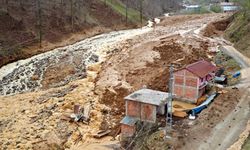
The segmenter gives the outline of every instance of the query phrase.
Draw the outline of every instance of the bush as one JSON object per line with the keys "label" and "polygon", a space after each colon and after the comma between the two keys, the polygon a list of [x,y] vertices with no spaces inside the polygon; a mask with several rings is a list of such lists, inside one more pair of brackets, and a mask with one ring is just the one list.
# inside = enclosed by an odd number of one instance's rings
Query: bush
{"label": "bush", "polygon": [[210,8],[210,10],[216,13],[221,13],[222,11],[221,6],[219,5],[211,5]]}

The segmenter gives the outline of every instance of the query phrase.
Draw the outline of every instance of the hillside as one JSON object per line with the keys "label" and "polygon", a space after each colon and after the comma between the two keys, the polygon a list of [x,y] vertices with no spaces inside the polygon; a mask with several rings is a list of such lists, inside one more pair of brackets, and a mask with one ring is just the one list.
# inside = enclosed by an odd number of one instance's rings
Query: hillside
{"label": "hillside", "polygon": [[[125,26],[125,16],[100,0],[82,0],[78,1],[52,0],[45,0],[40,2],[41,14],[41,21],[42,49],[39,48],[39,9],[37,1],[29,0],[25,1],[19,0],[18,1],[12,0],[5,1],[1,0],[0,3],[0,67],[5,64],[9,63],[16,60],[27,58],[34,55],[55,48],[53,47],[61,46],[72,43],[84,38],[104,32],[120,29],[135,27],[139,23],[130,16],[128,26]],[[138,16],[138,11],[130,9],[132,13]]]}
{"label": "hillside", "polygon": [[226,31],[226,36],[230,41],[234,43],[236,48],[242,52],[244,54],[249,57],[250,57],[250,20],[250,14],[248,13],[238,12],[240,13],[235,14],[233,20]]}
{"label": "hillside", "polygon": [[[40,1],[40,8],[38,1],[28,0],[25,1],[21,0],[7,0],[9,1],[0,0],[0,67],[11,62],[22,59],[28,58],[34,55],[62,46],[73,43],[82,39],[101,33],[110,31],[136,27],[141,23],[140,4],[140,0],[73,0],[69,1],[63,0],[46,0]],[[169,0],[165,1],[155,0],[145,0],[142,4],[142,21],[145,22],[146,18],[150,18],[154,16],[162,15],[163,13],[178,9],[180,5],[175,1]],[[128,2],[128,21],[126,24],[126,2]],[[42,49],[40,46],[40,36],[42,43]]]}

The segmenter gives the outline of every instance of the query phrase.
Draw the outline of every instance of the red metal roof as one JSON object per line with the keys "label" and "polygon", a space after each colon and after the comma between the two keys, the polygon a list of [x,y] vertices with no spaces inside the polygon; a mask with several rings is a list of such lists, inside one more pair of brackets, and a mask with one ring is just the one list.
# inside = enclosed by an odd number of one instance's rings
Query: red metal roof
{"label": "red metal roof", "polygon": [[186,66],[185,68],[189,71],[202,78],[208,75],[208,74],[213,72],[217,70],[217,67],[210,62],[203,60],[196,62],[192,64]]}

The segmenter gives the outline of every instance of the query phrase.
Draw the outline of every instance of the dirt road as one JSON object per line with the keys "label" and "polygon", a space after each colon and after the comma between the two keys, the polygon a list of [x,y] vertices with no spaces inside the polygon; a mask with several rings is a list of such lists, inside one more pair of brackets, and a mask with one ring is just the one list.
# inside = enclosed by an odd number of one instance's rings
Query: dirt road
{"label": "dirt road", "polygon": [[238,140],[239,136],[244,130],[247,124],[248,120],[250,116],[250,109],[249,105],[250,101],[250,92],[249,88],[242,97],[240,101],[234,110],[223,120],[218,124],[215,126],[206,142],[200,144],[200,146],[196,149],[203,150],[207,150],[211,149],[216,150],[224,150],[228,148],[235,142]]}
{"label": "dirt road", "polygon": [[242,54],[238,51],[232,46],[228,46],[229,45],[225,46],[222,46],[221,49],[223,52],[232,57],[240,64],[243,69],[249,68],[250,66],[250,59]]}
{"label": "dirt road", "polygon": [[247,89],[242,89],[245,90],[245,91],[236,107],[235,108],[227,117],[218,124],[216,125],[208,139],[205,143],[201,143],[201,144],[198,149],[203,150],[211,149],[216,150],[223,150],[228,148],[238,140],[239,136],[245,129],[247,125],[248,121],[250,117],[250,90],[248,87],[250,84],[248,80],[249,80],[249,75],[250,59],[245,56],[236,50],[234,47],[228,45],[226,46],[222,46],[221,49],[223,52],[232,57],[241,65],[242,69],[242,81],[237,85],[235,85],[239,88],[243,88],[247,87]]}

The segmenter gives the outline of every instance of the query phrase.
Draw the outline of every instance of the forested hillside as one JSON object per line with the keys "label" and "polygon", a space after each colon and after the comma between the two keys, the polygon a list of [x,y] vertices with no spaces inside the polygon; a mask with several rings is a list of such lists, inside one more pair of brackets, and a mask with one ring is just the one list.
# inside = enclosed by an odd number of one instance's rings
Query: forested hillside
{"label": "forested hillside", "polygon": [[[0,0],[0,67],[3,65],[19,59],[27,58],[31,56],[51,49],[55,47],[65,45],[90,36],[109,31],[134,27],[142,24],[140,23],[145,23],[146,19],[153,16],[157,16],[174,9],[178,8],[177,2],[173,0],[143,0],[145,1],[137,0]],[[28,49],[32,46],[32,50]]]}
{"label": "forested hillside", "polygon": [[[112,30],[124,28],[125,17],[108,6],[103,2],[99,0],[24,0],[0,0],[0,66],[15,60],[18,59],[26,58],[39,52],[32,50],[22,50],[27,46],[34,46],[39,45],[40,38],[44,48],[49,45],[60,42],[74,33],[79,33],[85,36],[89,36],[110,30]],[[137,23],[129,20],[128,27],[135,27]]]}

